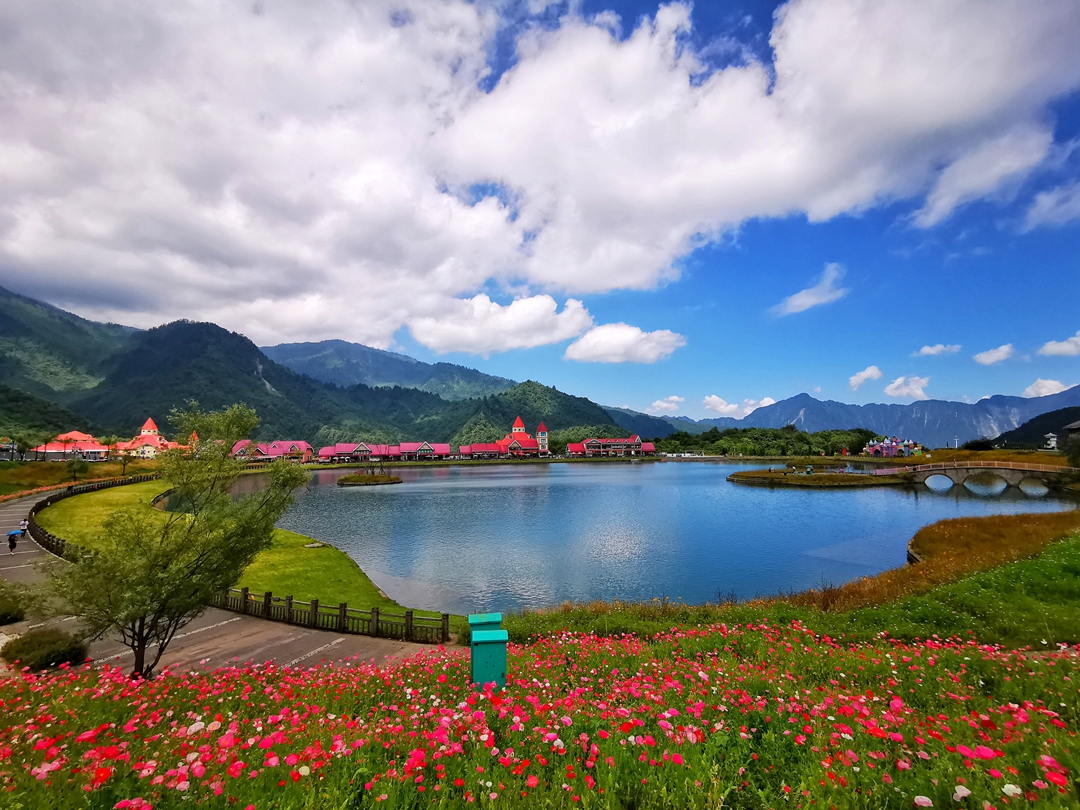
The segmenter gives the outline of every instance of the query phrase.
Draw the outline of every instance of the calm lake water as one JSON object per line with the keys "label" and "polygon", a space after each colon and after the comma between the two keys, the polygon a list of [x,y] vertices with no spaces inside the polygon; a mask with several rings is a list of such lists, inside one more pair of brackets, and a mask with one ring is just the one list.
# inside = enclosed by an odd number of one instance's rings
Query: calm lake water
{"label": "calm lake water", "polygon": [[733,470],[763,466],[708,463],[571,464],[509,466],[402,468],[403,485],[339,489],[334,482],[349,470],[319,470],[279,525],[344,549],[391,598],[416,607],[461,613],[549,605],[566,600],[645,600],[663,596],[692,603],[715,600],[719,593],[748,597],[842,582],[904,564],[907,540],[921,527],[941,519],[962,516],[1074,509],[1076,501],[1012,490],[990,496],[998,487],[980,487],[981,496],[959,486],[942,493],[927,489],[803,490],[739,486],[724,480]]}

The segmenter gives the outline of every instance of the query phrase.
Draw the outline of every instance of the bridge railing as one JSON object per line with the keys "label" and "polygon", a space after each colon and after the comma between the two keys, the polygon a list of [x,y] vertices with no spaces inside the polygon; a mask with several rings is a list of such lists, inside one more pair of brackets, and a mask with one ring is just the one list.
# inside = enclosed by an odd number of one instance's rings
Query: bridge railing
{"label": "bridge railing", "polygon": [[915,466],[907,469],[913,472],[920,472],[951,469],[1008,469],[1020,471],[1045,472],[1064,474],[1080,474],[1080,468],[1051,465],[1032,464],[996,461],[958,461],[954,462],[945,462]]}

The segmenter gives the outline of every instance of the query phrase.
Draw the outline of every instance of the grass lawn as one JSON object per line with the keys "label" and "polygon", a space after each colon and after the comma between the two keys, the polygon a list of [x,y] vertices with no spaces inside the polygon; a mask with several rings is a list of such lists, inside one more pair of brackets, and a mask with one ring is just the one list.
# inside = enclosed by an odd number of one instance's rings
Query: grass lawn
{"label": "grass lawn", "polygon": [[736,472],[728,476],[728,481],[753,485],[830,488],[890,486],[910,484],[910,477],[904,473],[879,475],[836,473],[794,474],[781,470],[753,470]]}
{"label": "grass lawn", "polygon": [[[63,462],[34,462],[0,461],[0,495],[6,495],[26,490],[70,482],[71,478]],[[79,477],[79,481],[118,477],[122,476],[122,465],[118,462],[94,462],[89,464],[89,470]],[[137,460],[127,463],[126,474],[132,475],[157,471],[157,462],[150,460]]]}
{"label": "grass lawn", "polygon": [[[360,610],[375,607],[392,611],[403,609],[397,602],[379,595],[377,588],[349,556],[328,544],[316,549],[303,548],[313,539],[280,529],[275,532],[272,547],[261,553],[246,571],[239,584],[259,593],[269,590],[280,596],[290,595],[303,602],[317,597],[322,604],[336,605],[343,601]],[[166,482],[152,481],[83,494],[65,499],[39,513],[37,517],[38,524],[58,537],[92,548],[101,536],[103,523],[109,514],[119,509],[142,506],[147,509],[152,498],[170,488]],[[439,615],[426,612],[422,615]]]}

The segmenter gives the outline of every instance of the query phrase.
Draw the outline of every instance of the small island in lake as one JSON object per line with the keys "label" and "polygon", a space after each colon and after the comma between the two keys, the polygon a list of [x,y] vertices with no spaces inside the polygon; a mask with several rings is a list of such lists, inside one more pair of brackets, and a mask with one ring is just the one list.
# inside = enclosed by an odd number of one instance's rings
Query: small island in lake
{"label": "small island in lake", "polygon": [[342,476],[337,481],[337,485],[342,487],[355,486],[367,486],[393,484],[397,484],[402,483],[402,479],[398,476],[386,474],[370,474],[356,473]]}
{"label": "small island in lake", "polygon": [[788,468],[742,471],[733,473],[727,480],[736,483],[756,485],[827,488],[848,487],[868,487],[909,484],[913,481],[911,475],[903,470],[888,474],[871,474],[829,471],[821,472],[817,471],[801,473]]}

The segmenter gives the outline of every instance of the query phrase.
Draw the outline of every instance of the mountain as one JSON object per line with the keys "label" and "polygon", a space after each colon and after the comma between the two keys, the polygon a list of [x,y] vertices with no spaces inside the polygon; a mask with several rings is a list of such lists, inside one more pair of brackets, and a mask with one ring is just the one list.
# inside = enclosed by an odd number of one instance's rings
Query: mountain
{"label": "mountain", "polygon": [[386,430],[387,426],[369,418],[339,390],[300,375],[271,361],[247,338],[212,324],[180,321],[131,335],[126,348],[106,362],[104,380],[70,404],[74,411],[122,435],[133,435],[148,416],[165,428],[171,410],[195,399],[204,409],[217,409],[240,401],[256,409],[261,421],[257,438],[313,439],[322,427],[349,418],[359,427],[375,431]]}
{"label": "mountain", "polygon": [[93,433],[97,428],[91,422],[54,403],[35,396],[24,391],[0,385],[0,435],[10,438],[23,434],[48,434],[50,438],[62,432],[77,430]]}
{"label": "mountain", "polygon": [[8,385],[47,399],[67,401],[98,384],[104,378],[104,363],[124,347],[136,330],[114,324],[103,324],[87,320],[44,303],[22,296],[0,287],[0,378]]}
{"label": "mountain", "polygon": [[1046,434],[1052,433],[1058,436],[1060,440],[1064,440],[1063,426],[1080,421],[1080,406],[1063,408],[1042,414],[1026,422],[1019,427],[1001,434],[995,440],[995,444],[1002,447],[1018,447],[1038,449],[1044,446]]}
{"label": "mountain", "polygon": [[756,410],[738,422],[740,427],[782,427],[790,423],[809,432],[832,429],[866,428],[880,434],[913,439],[931,448],[947,446],[982,437],[995,438],[1041,414],[1065,407],[1080,405],[1080,385],[1050,396],[1028,398],[1007,396],[993,396],[974,403],[965,403],[934,400],[918,401],[907,405],[887,404],[852,405],[831,401],[820,401],[804,393]]}
{"label": "mountain", "polygon": [[446,363],[429,364],[407,356],[340,340],[327,340],[322,342],[283,344],[261,348],[267,357],[296,372],[333,385],[344,387],[362,384],[372,387],[388,387],[397,386],[417,389],[438,395],[449,400],[460,400],[487,396],[508,390],[516,384],[513,380],[490,375],[462,366]]}
{"label": "mountain", "polygon": [[[624,429],[645,438],[663,438],[681,429],[690,432],[700,432],[691,427],[698,425],[695,421],[684,417],[687,427],[674,427],[669,419],[648,415],[625,408],[606,406],[603,408],[611,420]],[[700,430],[708,429],[704,427]]]}
{"label": "mountain", "polygon": [[148,416],[165,427],[171,410],[195,399],[204,409],[217,409],[240,401],[255,409],[261,419],[256,439],[304,439],[316,444],[359,440],[385,442],[404,440],[450,441],[469,425],[486,420],[488,430],[506,435],[516,415],[521,415],[533,430],[542,419],[552,431],[585,425],[613,425],[604,410],[587,399],[574,397],[534,382],[524,382],[494,396],[450,401],[435,394],[412,388],[355,385],[344,389],[304,376],[273,361],[247,338],[212,324],[180,321],[131,335],[126,348],[106,362],[104,380],[72,403],[72,410],[122,435],[133,434]]}

